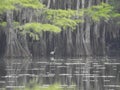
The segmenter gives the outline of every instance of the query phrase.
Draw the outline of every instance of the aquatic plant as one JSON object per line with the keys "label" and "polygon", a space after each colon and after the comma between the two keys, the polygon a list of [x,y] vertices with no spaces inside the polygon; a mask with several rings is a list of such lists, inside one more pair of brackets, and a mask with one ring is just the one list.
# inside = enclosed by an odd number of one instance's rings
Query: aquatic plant
{"label": "aquatic plant", "polygon": [[62,90],[58,84],[53,84],[55,85],[51,85],[47,87],[43,87],[43,86],[36,85],[32,87],[24,87],[26,88],[22,90]]}
{"label": "aquatic plant", "polygon": [[75,90],[75,88],[72,88],[62,87],[58,84],[55,84],[47,86],[41,86],[37,84],[33,84],[35,85],[26,86],[25,88],[21,88],[15,89],[13,90]]}

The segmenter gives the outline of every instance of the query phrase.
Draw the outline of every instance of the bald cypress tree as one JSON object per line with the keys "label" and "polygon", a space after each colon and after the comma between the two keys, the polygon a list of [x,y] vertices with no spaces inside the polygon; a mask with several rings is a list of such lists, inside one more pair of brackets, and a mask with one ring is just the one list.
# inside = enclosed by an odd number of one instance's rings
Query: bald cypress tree
{"label": "bald cypress tree", "polygon": [[[4,29],[6,37],[6,44],[5,57],[26,57],[31,56],[29,51],[28,49],[26,38],[25,36],[21,37],[22,38],[22,42],[25,44],[23,46],[18,39],[18,34],[16,30],[18,30],[14,27],[13,23],[14,25],[14,10],[16,13],[18,8],[20,11],[25,8],[29,8],[38,9],[42,7],[42,4],[37,0],[34,1],[34,2],[31,0],[18,0],[20,1],[12,0],[1,0],[0,3],[0,13],[5,15],[6,17],[6,25]],[[25,22],[18,22],[22,24]],[[24,20],[26,19],[23,16]],[[20,19],[22,19],[21,17]]]}
{"label": "bald cypress tree", "polygon": [[[83,0],[33,0],[21,0],[17,1],[13,0],[5,0],[3,1],[1,0],[0,6],[1,22],[0,24],[1,28],[5,34],[6,40],[6,44],[4,43],[6,47],[5,53],[4,57],[27,57],[31,56],[31,54],[36,57],[37,56],[48,56],[52,50],[56,49],[56,55],[61,56],[78,56],[87,55],[85,56],[94,55],[106,55],[107,48],[107,44],[106,37],[108,37],[109,33],[112,32],[112,37],[116,36],[119,32],[119,29],[117,32],[116,27],[118,30],[119,18],[119,8],[113,4],[119,0],[114,1],[108,0],[87,0],[89,1]],[[116,25],[111,25],[111,22],[115,24]],[[117,11],[114,9],[117,8]],[[114,31],[111,29],[115,29]]]}

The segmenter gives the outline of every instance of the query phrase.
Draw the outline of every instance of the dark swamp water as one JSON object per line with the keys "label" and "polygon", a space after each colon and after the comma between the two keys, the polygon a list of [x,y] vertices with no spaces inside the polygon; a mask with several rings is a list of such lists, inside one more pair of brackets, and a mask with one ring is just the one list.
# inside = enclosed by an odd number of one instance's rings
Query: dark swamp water
{"label": "dark swamp water", "polygon": [[[73,88],[72,90],[116,90],[120,90],[120,58],[116,58],[100,57],[95,58],[91,57],[83,58],[78,58],[70,59],[72,58],[62,59],[56,59],[52,57],[51,58],[47,58],[35,59],[34,60],[30,59],[11,59],[1,60],[0,65],[0,90],[2,90],[2,88],[6,88],[9,90],[13,90],[13,88],[22,88],[20,89],[24,88],[25,84],[32,80],[33,80],[38,83],[40,83],[43,87],[47,87],[47,86],[52,84],[56,82],[59,82],[61,85],[61,87]],[[74,88],[75,86],[77,88],[75,89]]]}

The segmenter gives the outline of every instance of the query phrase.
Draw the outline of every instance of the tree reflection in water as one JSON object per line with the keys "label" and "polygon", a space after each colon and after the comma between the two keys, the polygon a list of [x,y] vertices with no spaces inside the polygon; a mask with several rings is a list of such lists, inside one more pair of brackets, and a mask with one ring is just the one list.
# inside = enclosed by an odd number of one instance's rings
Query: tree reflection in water
{"label": "tree reflection in water", "polygon": [[[6,75],[0,76],[0,78],[4,78],[3,80],[1,79],[0,80],[5,82],[4,85],[5,87],[10,89],[11,87],[11,90],[16,87],[23,88],[29,81],[33,80],[38,83],[44,86],[50,85],[54,83],[59,82],[63,88],[64,87],[67,86],[67,87],[72,88],[77,87],[77,90],[119,90],[120,88],[120,63],[119,58],[110,58],[102,57],[97,58],[87,57],[88,58],[69,59],[71,58],[63,59],[55,59],[54,61],[47,58],[35,59],[34,60],[30,59],[9,59],[5,60],[6,68],[2,66],[1,71],[2,72],[7,72]],[[0,85],[3,85],[3,83],[0,83]]]}

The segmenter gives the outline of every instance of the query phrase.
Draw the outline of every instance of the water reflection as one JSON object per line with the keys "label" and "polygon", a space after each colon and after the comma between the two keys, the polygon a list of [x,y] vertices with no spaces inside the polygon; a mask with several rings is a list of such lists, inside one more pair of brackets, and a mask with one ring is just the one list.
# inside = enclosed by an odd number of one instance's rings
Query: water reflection
{"label": "water reflection", "polygon": [[5,64],[4,60],[1,59],[0,62],[0,87],[3,87],[5,83],[5,79],[3,78],[2,77],[6,75],[7,71],[5,70],[6,68],[5,69]]}
{"label": "water reflection", "polygon": [[24,88],[25,84],[29,82],[30,80],[34,79],[35,82],[39,83],[44,86],[47,86],[56,82],[59,82],[61,85],[61,87],[65,87],[72,88],[77,87],[76,90],[120,90],[120,62],[119,58],[115,59],[116,58],[105,58],[107,57],[101,58],[94,58],[90,57],[88,58],[70,59],[54,59],[53,57],[49,59],[45,58],[30,60],[32,59],[13,59],[5,60],[6,68],[4,66],[4,68],[2,66],[1,72],[5,72],[5,70],[4,69],[6,69],[6,75],[1,75],[0,78],[0,85],[2,89],[2,85],[3,86],[9,90],[17,87],[20,88]]}

